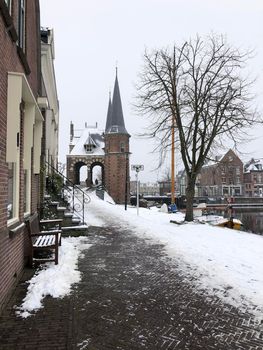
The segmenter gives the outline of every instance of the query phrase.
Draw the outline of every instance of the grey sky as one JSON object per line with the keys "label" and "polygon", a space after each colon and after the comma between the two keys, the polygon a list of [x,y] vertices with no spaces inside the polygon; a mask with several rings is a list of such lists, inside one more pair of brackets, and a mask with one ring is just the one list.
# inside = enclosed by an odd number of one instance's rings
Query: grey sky
{"label": "grey sky", "polygon": [[[65,156],[68,151],[69,135],[69,124],[72,119],[76,128],[83,128],[85,121],[92,125],[98,122],[100,128],[105,129],[109,89],[113,89],[116,62],[117,60],[119,82],[126,128],[132,136],[131,143],[131,164],[145,164],[145,170],[140,176],[143,181],[155,181],[163,172],[151,172],[157,164],[158,155],[150,154],[152,147],[151,142],[147,140],[139,140],[133,136],[148,124],[142,118],[135,115],[132,106],[135,90],[134,86],[142,63],[142,56],[145,49],[165,47],[176,42],[180,43],[197,34],[204,35],[213,32],[226,35],[230,43],[238,47],[255,49],[257,55],[251,62],[249,70],[258,76],[258,80],[255,86],[255,90],[258,95],[257,102],[259,107],[263,111],[263,24],[263,0],[135,0],[131,1],[123,0],[98,0],[94,1],[80,0],[74,3],[70,0],[40,0],[41,10],[41,25],[54,28],[56,57],[55,62],[58,93],[60,104],[60,160],[65,162]],[[253,157],[263,157],[262,141],[263,137],[263,128],[258,128],[252,132],[257,139],[245,147],[243,151],[250,152],[243,160]]]}

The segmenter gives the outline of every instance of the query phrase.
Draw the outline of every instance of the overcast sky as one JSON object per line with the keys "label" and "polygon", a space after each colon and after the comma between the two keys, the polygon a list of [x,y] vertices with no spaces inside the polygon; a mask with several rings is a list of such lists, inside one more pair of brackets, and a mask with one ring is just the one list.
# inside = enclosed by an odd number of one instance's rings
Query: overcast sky
{"label": "overcast sky", "polygon": [[[123,0],[80,0],[76,2],[69,0],[40,0],[41,10],[41,26],[53,28],[55,37],[55,64],[58,94],[60,105],[60,161],[65,162],[65,156],[68,151],[69,135],[69,126],[71,119],[77,128],[83,128],[86,121],[90,126],[98,122],[99,128],[105,129],[109,90],[113,89],[116,61],[118,66],[118,76],[126,128],[131,135],[130,147],[132,152],[131,164],[144,164],[146,170],[139,175],[142,181],[154,181],[161,178],[162,171],[152,171],[158,163],[158,155],[150,153],[153,146],[150,141],[138,139],[134,136],[147,126],[147,122],[143,118],[136,115],[132,106],[135,94],[135,85],[142,62],[142,56],[145,48],[160,48],[182,42],[197,35],[205,35],[212,32],[226,35],[229,42],[235,46],[247,49],[254,48],[257,55],[250,63],[250,69],[258,78],[255,89],[258,95],[257,102],[259,108],[263,111],[263,0],[135,0],[131,1]],[[241,159],[246,160],[252,157],[263,158],[263,149],[261,145],[263,140],[263,128],[257,128],[251,133],[258,138],[242,150],[249,153]],[[134,173],[130,175],[134,180]]]}

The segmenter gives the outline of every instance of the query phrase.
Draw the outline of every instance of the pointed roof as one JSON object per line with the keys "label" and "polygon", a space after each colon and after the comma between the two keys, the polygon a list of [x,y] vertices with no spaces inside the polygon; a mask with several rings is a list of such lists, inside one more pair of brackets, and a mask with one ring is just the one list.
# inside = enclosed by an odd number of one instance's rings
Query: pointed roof
{"label": "pointed roof", "polygon": [[126,131],[123,115],[122,106],[119,88],[117,73],[117,69],[116,71],[116,75],[114,89],[112,103],[109,102],[108,115],[107,114],[106,131],[105,129],[106,134],[109,133],[115,133],[128,134],[127,129]]}
{"label": "pointed roof", "polygon": [[111,95],[109,92],[109,101],[108,106],[107,117],[105,130],[107,131],[111,125],[111,116],[112,106],[111,99]]}
{"label": "pointed roof", "polygon": [[85,142],[84,145],[92,145],[96,146],[96,143],[93,139],[90,133],[89,133],[88,137]]}

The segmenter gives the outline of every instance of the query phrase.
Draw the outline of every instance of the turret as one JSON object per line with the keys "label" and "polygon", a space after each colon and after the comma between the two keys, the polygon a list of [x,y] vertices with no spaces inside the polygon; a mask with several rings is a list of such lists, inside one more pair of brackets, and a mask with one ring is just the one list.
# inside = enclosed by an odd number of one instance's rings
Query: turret
{"label": "turret", "polygon": [[116,203],[123,203],[129,199],[129,140],[130,136],[125,127],[118,80],[117,71],[116,69],[116,74],[112,102],[110,97],[109,99],[106,124],[104,137],[105,145],[105,169],[108,169],[105,173],[105,186],[109,193]]}

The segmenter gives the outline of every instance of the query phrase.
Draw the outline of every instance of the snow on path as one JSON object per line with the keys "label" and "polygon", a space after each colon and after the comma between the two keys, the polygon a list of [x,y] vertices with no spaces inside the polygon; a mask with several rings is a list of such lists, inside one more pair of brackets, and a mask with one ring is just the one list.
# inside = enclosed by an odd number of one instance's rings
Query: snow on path
{"label": "snow on path", "polygon": [[[184,217],[182,213],[168,214],[159,212],[157,208],[148,209],[140,208],[140,216],[136,215],[136,208],[129,208],[126,212],[123,206],[110,204],[97,198],[95,194],[91,194],[92,199],[86,211],[106,222],[111,221],[125,228],[129,228],[135,233],[143,237],[147,237],[164,244],[169,256],[179,258],[186,274],[192,273],[198,278],[197,287],[205,290],[209,293],[216,294],[226,302],[237,307],[248,308],[263,319],[263,274],[262,270],[263,254],[263,236],[222,228],[213,227],[207,224],[193,223],[187,223],[180,225],[171,224],[170,220],[182,221]],[[190,263],[191,269],[187,268]]]}
{"label": "snow on path", "polygon": [[79,238],[72,237],[68,238],[62,238],[62,244],[59,250],[59,264],[54,266],[54,262],[46,263],[41,270],[38,270],[31,280],[28,287],[27,294],[22,303],[18,308],[16,314],[24,318],[31,316],[32,312],[37,310],[43,307],[42,302],[45,296],[49,295],[55,298],[61,298],[67,295],[71,292],[72,285],[79,282],[81,278],[81,274],[78,270],[78,259],[82,251],[89,248],[92,245],[85,243],[85,238],[81,237]]}

